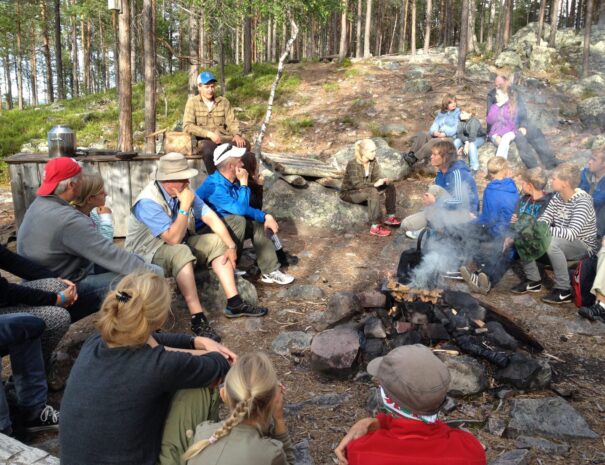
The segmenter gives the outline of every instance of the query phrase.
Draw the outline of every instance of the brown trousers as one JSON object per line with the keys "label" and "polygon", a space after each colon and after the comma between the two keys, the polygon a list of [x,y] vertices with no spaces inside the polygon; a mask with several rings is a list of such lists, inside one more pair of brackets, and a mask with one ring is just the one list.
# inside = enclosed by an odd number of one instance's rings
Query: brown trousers
{"label": "brown trousers", "polygon": [[385,203],[386,211],[387,215],[394,215],[396,210],[396,189],[393,184],[389,184],[378,187],[371,187],[344,192],[340,195],[342,200],[350,203],[359,204],[363,203],[367,201],[368,207],[368,216],[371,224],[377,224],[381,222],[380,196],[384,193],[386,198]]}
{"label": "brown trousers", "polygon": [[428,132],[418,132],[413,138],[412,146],[410,150],[412,151],[418,160],[422,160],[430,158],[432,151],[433,145],[440,141],[448,140],[453,142],[451,138],[435,138],[430,136]]}

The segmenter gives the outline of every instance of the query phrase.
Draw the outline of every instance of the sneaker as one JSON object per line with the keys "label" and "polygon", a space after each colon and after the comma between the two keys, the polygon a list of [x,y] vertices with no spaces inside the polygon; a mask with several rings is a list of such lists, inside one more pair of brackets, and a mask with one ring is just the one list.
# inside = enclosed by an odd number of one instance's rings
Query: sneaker
{"label": "sneaker", "polygon": [[234,272],[235,276],[239,276],[242,277],[246,275],[247,273],[247,271],[236,268],[235,268]]}
{"label": "sneaker", "polygon": [[370,235],[372,235],[382,237],[390,236],[391,235],[391,231],[385,228],[381,225],[375,225],[377,226],[372,226],[370,229]]}
{"label": "sneaker", "polygon": [[524,294],[528,292],[536,293],[541,291],[542,285],[541,281],[531,281],[527,280],[522,282],[511,289],[511,292],[517,294]]}
{"label": "sneaker", "polygon": [[204,318],[197,324],[191,326],[191,330],[196,336],[205,337],[209,338],[217,342],[221,342],[222,338],[210,325],[208,321]]}
{"label": "sneaker", "polygon": [[467,284],[472,292],[479,293],[485,295],[489,292],[491,288],[491,284],[486,274],[482,273],[470,272],[467,267],[463,266],[460,269],[461,276]]}
{"label": "sneaker", "polygon": [[447,279],[458,280],[462,281],[464,279],[460,271],[447,271],[442,274],[443,278]]}
{"label": "sneaker", "polygon": [[548,303],[555,304],[572,303],[572,295],[571,290],[565,290],[553,288],[552,291],[543,298],[542,297],[542,301]]}
{"label": "sneaker", "polygon": [[598,300],[590,307],[582,307],[578,310],[578,314],[583,317],[591,321],[600,321],[605,322],[605,307],[602,306]]}
{"label": "sneaker", "polygon": [[402,155],[404,159],[408,164],[411,168],[418,160],[418,158],[416,157],[414,152],[410,151],[410,152],[402,154]]}
{"label": "sneaker", "polygon": [[55,410],[51,405],[46,405],[42,410],[38,416],[32,420],[26,421],[24,427],[25,431],[30,432],[37,432],[51,430],[58,430],[59,426],[59,418],[60,414],[58,410]]}
{"label": "sneaker", "polygon": [[401,225],[401,221],[397,217],[393,215],[389,215],[383,220],[383,224],[390,226],[398,227]]}
{"label": "sneaker", "polygon": [[268,274],[262,274],[261,279],[262,282],[271,284],[273,283],[281,285],[285,285],[289,284],[293,282],[295,278],[288,274],[283,272],[278,269]]}
{"label": "sneaker", "polygon": [[405,235],[410,239],[415,240],[417,240],[419,236],[422,229],[418,230],[412,231],[406,231]]}
{"label": "sneaker", "polygon": [[258,307],[248,303],[244,302],[239,306],[235,308],[228,307],[224,310],[225,316],[229,318],[250,317],[261,317],[267,315],[268,309],[264,307]]}

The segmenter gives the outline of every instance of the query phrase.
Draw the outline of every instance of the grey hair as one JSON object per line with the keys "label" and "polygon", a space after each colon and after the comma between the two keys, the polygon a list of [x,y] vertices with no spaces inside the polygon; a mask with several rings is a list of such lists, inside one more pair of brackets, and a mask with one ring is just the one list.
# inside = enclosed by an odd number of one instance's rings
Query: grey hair
{"label": "grey hair", "polygon": [[228,157],[217,165],[216,164],[216,169],[219,171],[221,171],[226,168],[229,163],[234,159],[238,158],[242,158],[240,157]]}
{"label": "grey hair", "polygon": [[60,181],[56,187],[53,192],[53,195],[59,195],[63,193],[64,193],[67,188],[69,183],[73,183],[77,182],[80,178],[82,173],[78,173],[78,174],[67,179]]}

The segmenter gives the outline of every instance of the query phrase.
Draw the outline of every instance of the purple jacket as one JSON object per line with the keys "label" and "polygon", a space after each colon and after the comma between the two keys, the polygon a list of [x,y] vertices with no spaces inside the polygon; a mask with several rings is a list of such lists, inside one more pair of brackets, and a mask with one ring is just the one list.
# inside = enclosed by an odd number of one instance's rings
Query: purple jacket
{"label": "purple jacket", "polygon": [[486,118],[487,125],[490,126],[489,136],[496,136],[494,135],[502,136],[507,133],[516,131],[516,121],[517,113],[511,114],[509,102],[500,107],[496,104],[493,104],[490,108]]}

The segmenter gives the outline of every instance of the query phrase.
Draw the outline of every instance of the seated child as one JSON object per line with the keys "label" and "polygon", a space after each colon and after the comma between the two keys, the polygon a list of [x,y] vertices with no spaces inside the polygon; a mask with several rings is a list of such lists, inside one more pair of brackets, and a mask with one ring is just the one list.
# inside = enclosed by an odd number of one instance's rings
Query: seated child
{"label": "seated child", "polygon": [[490,108],[486,118],[486,122],[490,127],[489,136],[492,141],[497,147],[496,155],[507,159],[510,144],[515,138],[515,132],[517,116],[517,108],[515,95],[510,89],[504,88],[496,90],[496,102]]}
{"label": "seated child", "polygon": [[463,154],[469,157],[469,165],[471,170],[471,174],[475,175],[479,169],[478,148],[484,144],[486,134],[479,120],[469,112],[461,111],[460,116],[460,121],[458,124],[456,137],[454,141],[454,144],[460,157]]}
{"label": "seated child", "polygon": [[80,193],[72,202],[77,209],[92,219],[98,232],[104,237],[113,242],[112,210],[105,205],[107,194],[104,189],[104,180],[98,172],[90,172],[82,174]]}

